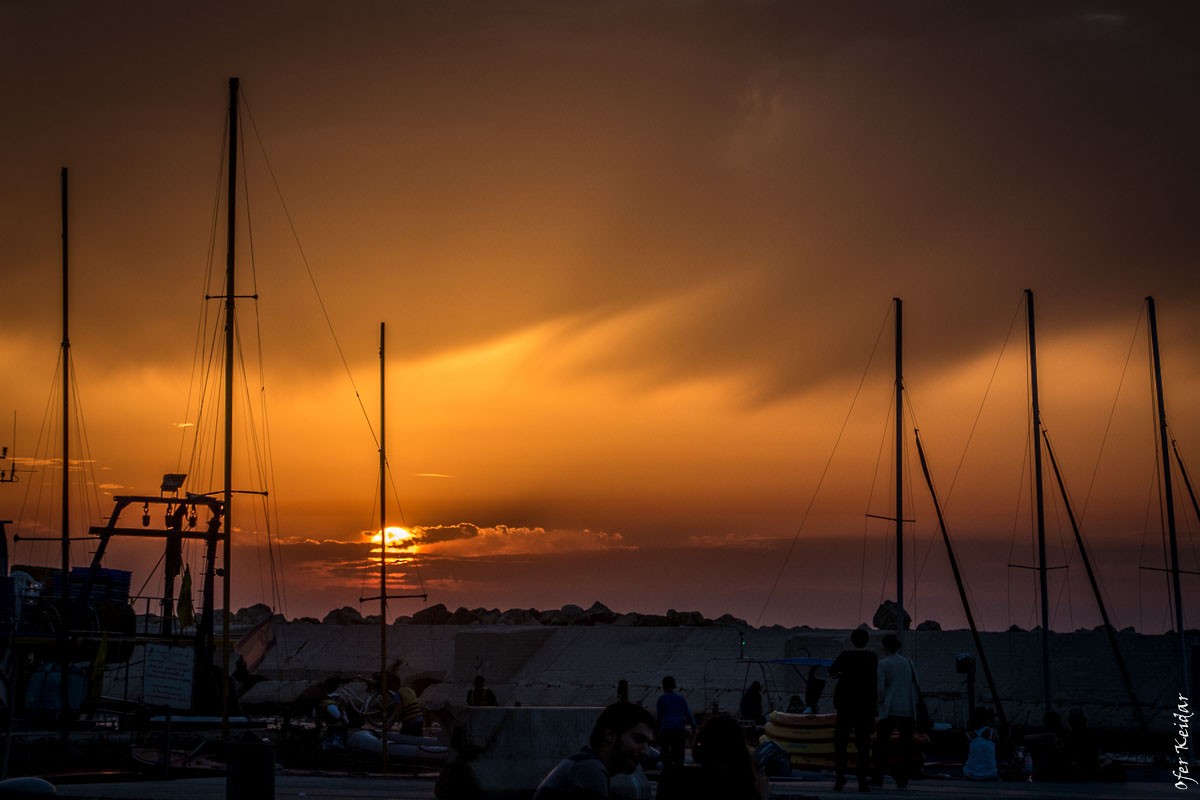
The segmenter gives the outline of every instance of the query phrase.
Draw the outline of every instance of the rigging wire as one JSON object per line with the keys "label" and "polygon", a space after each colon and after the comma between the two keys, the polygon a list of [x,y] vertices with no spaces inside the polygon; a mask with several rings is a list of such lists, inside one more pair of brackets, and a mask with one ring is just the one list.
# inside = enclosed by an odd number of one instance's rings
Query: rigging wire
{"label": "rigging wire", "polygon": [[[248,431],[247,454],[251,445],[256,456],[252,469],[256,467],[261,486],[265,488],[261,500],[267,550],[270,591],[263,587],[263,593],[271,597],[276,611],[287,615],[286,597],[280,575],[283,569],[282,552],[274,546],[275,537],[271,522],[272,508],[278,516],[278,507],[265,492],[266,488],[274,485],[274,465],[270,437],[265,366],[264,340],[259,302],[256,253],[248,169],[243,169],[243,190],[246,211],[252,292],[258,372],[259,417],[262,428],[262,442],[257,437],[257,426]],[[238,344],[245,398],[245,414],[253,422],[254,414],[250,393],[251,382],[246,374],[244,354],[240,352],[242,343],[239,329]],[[258,549],[260,582],[263,576],[261,547]],[[247,152],[244,146],[240,151]]]}
{"label": "rigging wire", "polygon": [[[859,620],[865,619],[863,605],[865,594],[865,581],[869,535],[872,520],[869,512],[871,499],[874,498],[880,472],[884,463],[892,430],[892,424],[894,403],[889,403],[888,410],[884,422],[876,457],[875,467],[872,471],[872,478],[867,497],[867,509],[863,516],[863,543],[860,567]],[[884,540],[882,561],[883,567],[879,585],[879,593],[876,607],[882,604],[886,598],[887,578],[891,568],[893,551]],[[889,476],[894,479],[894,475]]]}
{"label": "rigging wire", "polygon": [[1012,337],[1016,323],[1024,306],[1023,298],[1018,304],[1010,321],[1009,329],[1003,339],[1001,346],[974,419],[957,466],[952,476],[950,484],[943,500],[943,512],[948,508],[959,476],[962,472],[971,443],[978,428],[985,407],[995,382],[1005,352]]}
{"label": "rigging wire", "polygon": [[878,333],[868,361],[829,455],[795,534],[791,542],[756,620],[755,626],[759,625],[780,582],[801,535],[831,466],[834,456],[847,428],[851,416],[866,379],[870,366],[882,338],[890,311],[885,316]]}
{"label": "rigging wire", "polygon": [[[1157,504],[1158,516],[1159,544],[1162,548],[1161,563],[1169,568],[1162,571],[1163,595],[1168,600],[1163,607],[1163,616],[1159,624],[1166,631],[1174,626],[1168,621],[1173,619],[1173,600],[1168,543],[1168,528],[1163,501],[1162,455],[1159,440],[1155,378],[1153,368],[1146,371],[1148,402],[1146,406],[1148,426],[1148,440],[1153,441],[1155,457],[1147,497],[1147,506],[1143,531],[1143,551],[1151,529],[1150,520]],[[1146,341],[1146,353],[1147,363],[1153,364],[1153,343],[1147,334]],[[1139,606],[1141,603],[1140,579],[1139,581]]]}
{"label": "rigging wire", "polygon": [[[1197,549],[1197,542],[1192,530],[1189,515],[1181,514],[1177,520],[1182,519],[1187,527],[1186,532],[1188,542],[1191,546],[1193,557],[1193,566],[1200,566],[1200,553]],[[1189,474],[1170,425],[1168,423],[1168,436],[1176,458],[1176,462],[1184,478],[1190,481]],[[1179,493],[1181,501],[1185,487],[1179,487]]]}
{"label": "rigging wire", "polygon": [[[316,279],[315,274],[301,242],[292,217],[283,196],[282,190],[256,123],[246,95],[243,90],[241,97],[249,125],[253,132],[272,182],[301,260],[333,342],[348,378],[372,439],[379,448],[380,443],[364,404],[363,398],[357,386]],[[385,462],[385,470],[388,476],[402,524],[407,527],[394,476],[391,472],[389,464]],[[418,562],[414,567],[421,585],[421,592],[425,593],[424,581]],[[386,536],[386,532],[381,531],[381,537]],[[384,491],[384,487],[379,487],[379,491]]]}
{"label": "rigging wire", "polygon": [[338,338],[309,261],[300,241],[294,222],[283,198],[282,192],[254,119],[245,94],[244,89],[241,95],[247,118],[258,142],[268,172],[274,185],[301,259],[342,364],[346,372],[373,440],[378,446],[378,437],[371,423],[362,398],[353,377],[348,361]]}
{"label": "rigging wire", "polygon": [[200,298],[200,312],[197,317],[197,325],[193,350],[193,361],[180,436],[180,446],[176,468],[177,472],[181,468],[192,411],[191,404],[193,397],[198,397],[201,402],[196,412],[198,418],[203,415],[204,389],[195,387],[198,374],[203,383],[211,372],[202,366],[206,362],[205,334],[209,329],[208,324],[210,300],[208,293],[212,282],[216,251],[216,245],[221,203],[222,187],[228,139],[228,111],[226,111],[217,162],[217,172],[214,189],[207,256]]}
{"label": "rigging wire", "polygon": [[[913,588],[913,595],[915,600],[917,587],[923,575],[937,543],[939,529],[935,527],[932,532],[923,557],[917,570]],[[975,600],[971,584],[963,579],[963,587],[968,597],[968,601],[979,618],[980,627],[985,627],[980,606]],[[905,401],[915,433],[921,429],[911,395],[905,386],[904,395]],[[937,484],[931,472],[927,477],[931,484]],[[937,498],[941,496],[934,485],[932,491]],[[916,539],[915,534],[913,538],[914,557],[916,553]],[[951,534],[947,529],[945,534],[948,540]],[[915,498],[910,506],[915,508]]]}

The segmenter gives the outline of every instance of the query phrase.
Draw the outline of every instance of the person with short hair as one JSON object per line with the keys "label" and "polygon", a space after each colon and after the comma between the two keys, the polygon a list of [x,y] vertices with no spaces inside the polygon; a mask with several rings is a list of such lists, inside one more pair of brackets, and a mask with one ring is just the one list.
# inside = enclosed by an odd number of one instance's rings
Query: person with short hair
{"label": "person with short hair", "polygon": [[856,768],[859,792],[868,792],[868,766],[872,728],[878,701],[877,677],[878,659],[875,653],[865,649],[869,639],[868,631],[860,627],[851,632],[850,639],[853,648],[840,653],[829,668],[829,674],[837,680],[834,696],[834,705],[837,713],[834,734],[835,791],[842,791],[846,782],[847,748],[852,731],[856,749]]}
{"label": "person with short hair", "polygon": [[534,793],[532,800],[608,800],[610,792],[610,779],[612,775],[633,773],[647,755],[654,738],[655,718],[641,706],[626,702],[619,702],[607,706],[596,720],[587,744],[577,753],[561,761],[543,780]]}
{"label": "person with short hair", "polygon": [[918,695],[916,672],[913,662],[899,653],[902,645],[900,640],[895,634],[887,634],[881,639],[886,656],[878,662],[878,689],[880,697],[879,721],[875,746],[875,765],[874,784],[882,785],[883,772],[888,760],[893,730],[899,733],[899,752],[896,756],[894,775],[898,788],[907,788],[915,719],[917,715]]}
{"label": "person with short hair", "polygon": [[718,714],[707,719],[697,734],[693,754],[695,764],[685,766],[676,764],[666,767],[660,775],[656,800],[762,800],[770,795],[770,786],[756,765],[739,722],[728,714]]}
{"label": "person with short hair", "polygon": [[684,763],[688,726],[694,731],[698,728],[686,700],[675,691],[677,685],[674,677],[669,675],[663,678],[662,683],[663,694],[658,698],[656,708],[658,724],[658,739],[664,766]]}

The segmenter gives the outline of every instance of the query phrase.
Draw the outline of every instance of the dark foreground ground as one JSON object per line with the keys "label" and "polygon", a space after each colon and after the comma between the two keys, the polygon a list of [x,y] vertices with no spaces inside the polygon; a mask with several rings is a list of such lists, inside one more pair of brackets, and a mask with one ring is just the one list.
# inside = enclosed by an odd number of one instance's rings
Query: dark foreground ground
{"label": "dark foreground ground", "polygon": [[[906,800],[949,800],[954,797],[969,800],[1059,800],[1067,798],[1087,798],[1091,800],[1129,800],[1133,798],[1164,798],[1184,794],[1168,782],[1080,783],[979,783],[956,780],[926,781],[911,783],[908,789],[900,791],[890,782],[871,794]],[[275,798],[304,798],[308,800],[355,800],[359,798],[377,798],[391,800],[433,800],[433,777],[347,776],[282,774],[275,777]],[[175,780],[93,784],[64,784],[57,787],[59,796],[105,800],[226,800],[227,790],[225,778],[196,778]],[[830,781],[797,781],[784,779],[773,783],[772,798],[846,798],[858,796],[857,792],[833,793]]]}

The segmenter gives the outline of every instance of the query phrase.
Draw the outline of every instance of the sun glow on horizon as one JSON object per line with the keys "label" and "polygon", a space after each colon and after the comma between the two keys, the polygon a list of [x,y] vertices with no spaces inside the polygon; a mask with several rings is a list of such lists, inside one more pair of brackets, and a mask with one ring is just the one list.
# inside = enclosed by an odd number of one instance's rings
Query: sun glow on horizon
{"label": "sun glow on horizon", "polygon": [[[412,551],[416,546],[414,540],[414,534],[407,528],[389,525],[386,529],[386,550],[407,550]],[[363,532],[369,536],[372,544],[371,554],[375,555],[380,552],[380,545],[383,539],[379,531]]]}

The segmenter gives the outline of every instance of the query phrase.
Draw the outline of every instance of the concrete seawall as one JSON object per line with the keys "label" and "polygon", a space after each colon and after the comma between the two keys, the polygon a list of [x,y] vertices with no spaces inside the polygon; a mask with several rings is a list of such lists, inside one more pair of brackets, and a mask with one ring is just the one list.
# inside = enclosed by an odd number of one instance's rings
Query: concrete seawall
{"label": "concrete seawall", "polygon": [[[399,624],[388,627],[389,660],[402,658],[401,677],[430,684],[422,693],[422,704],[451,713],[463,705],[474,674],[483,674],[502,705],[545,706],[602,706],[614,700],[617,680],[628,680],[631,700],[652,706],[663,674],[673,674],[694,710],[735,710],[743,687],[756,678],[767,686],[772,707],[786,707],[790,695],[802,694],[807,671],[762,662],[801,655],[832,658],[846,646],[848,631],[774,628],[754,629],[718,625],[661,627],[585,626],[427,625]],[[245,699],[251,704],[273,697],[284,698],[305,684],[332,674],[367,675],[379,669],[379,630],[373,625],[279,624],[276,644],[259,671],[271,679],[254,687]],[[1091,631],[1050,635],[1052,691],[1056,708],[1081,707],[1096,728],[1133,729],[1134,714],[1104,633]],[[1179,642],[1175,636],[1122,633],[1119,638],[1140,704],[1152,731],[1169,732],[1179,690]],[[1042,712],[1040,637],[1037,632],[983,633],[983,642],[1008,716],[1017,725],[1038,725]],[[954,671],[957,653],[977,655],[968,631],[909,631],[903,651],[917,663],[923,692],[945,699],[941,712],[949,718],[965,711],[966,677]],[[976,676],[976,699],[989,697],[981,668]],[[831,710],[832,680],[825,689],[825,710]],[[881,632],[872,632],[871,648],[878,650]]]}

